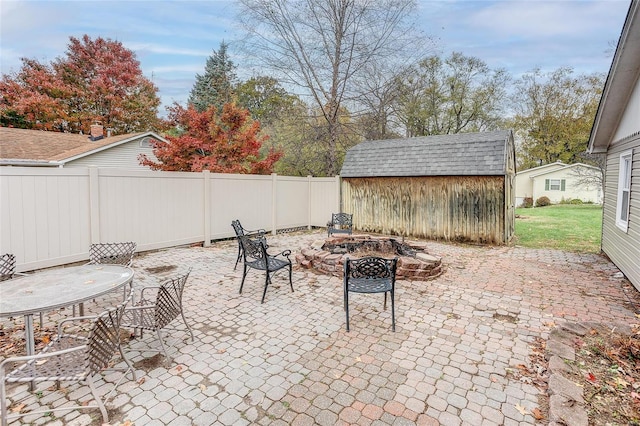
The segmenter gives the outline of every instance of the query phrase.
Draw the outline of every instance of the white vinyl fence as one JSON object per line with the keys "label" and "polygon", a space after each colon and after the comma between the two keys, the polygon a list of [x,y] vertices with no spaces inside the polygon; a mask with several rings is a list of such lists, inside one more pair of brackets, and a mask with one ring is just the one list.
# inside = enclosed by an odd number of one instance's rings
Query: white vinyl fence
{"label": "white vinyl fence", "polygon": [[238,218],[246,229],[262,228],[274,233],[278,230],[304,227],[325,226],[332,213],[340,211],[340,177],[329,178],[295,177],[272,175],[239,175],[208,173],[138,171],[108,168],[66,168],[0,167],[0,253],[16,254],[19,272],[87,260],[90,243],[105,242],[136,241],[139,251],[143,251],[195,243],[209,245],[210,241],[235,236],[230,222]]}

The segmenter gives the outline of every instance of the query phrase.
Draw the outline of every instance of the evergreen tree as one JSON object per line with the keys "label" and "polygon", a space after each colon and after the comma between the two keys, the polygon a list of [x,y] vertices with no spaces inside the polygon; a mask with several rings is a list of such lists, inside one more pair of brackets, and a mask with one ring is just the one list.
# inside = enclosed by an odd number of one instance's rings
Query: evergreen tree
{"label": "evergreen tree", "polygon": [[231,101],[234,94],[234,89],[236,81],[235,69],[236,67],[230,59],[227,52],[228,45],[223,40],[218,51],[214,50],[212,55],[208,58],[205,67],[205,71],[203,75],[197,74],[195,83],[190,93],[188,101],[199,112],[205,111],[211,106],[215,106],[218,111],[222,111],[223,105]]}

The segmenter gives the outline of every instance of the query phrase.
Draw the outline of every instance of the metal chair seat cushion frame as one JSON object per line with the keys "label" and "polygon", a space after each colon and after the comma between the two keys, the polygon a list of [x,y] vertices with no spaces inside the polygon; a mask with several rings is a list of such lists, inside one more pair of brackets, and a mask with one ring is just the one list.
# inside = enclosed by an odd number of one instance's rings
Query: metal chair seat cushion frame
{"label": "metal chair seat cushion frame", "polygon": [[238,240],[238,252],[235,265],[234,270],[236,269],[237,265],[242,258],[242,246],[239,239],[240,236],[249,236],[253,238],[258,238],[256,237],[264,238],[265,245],[268,249],[268,244],[266,244],[266,240],[265,236],[266,232],[264,229],[252,230],[248,230],[243,228],[239,220],[233,220],[231,224]]}
{"label": "metal chair seat cushion frame", "polygon": [[[73,317],[61,321],[58,327],[58,332],[39,354],[28,356],[9,357],[0,363],[0,402],[2,410],[2,425],[5,426],[9,418],[13,419],[27,415],[82,408],[100,408],[104,423],[108,423],[108,415],[103,401],[97,391],[93,376],[103,370],[107,370],[117,349],[128,367],[105,398],[105,401],[111,396],[127,373],[131,370],[134,382],[137,374],[121,349],[119,328],[121,317],[130,297],[125,302],[96,316]],[[33,382],[34,381],[85,381],[91,390],[96,404],[71,406],[66,405],[58,408],[49,408],[7,416],[5,383]],[[64,329],[70,324],[78,325],[78,321],[92,320],[87,334],[75,333],[66,333]],[[7,367],[19,363],[18,367],[5,374]]]}
{"label": "metal chair seat cushion frame", "polygon": [[169,329],[167,326],[180,315],[191,337],[191,341],[195,341],[193,332],[185,318],[182,300],[184,288],[191,269],[187,272],[168,279],[158,286],[146,286],[140,290],[140,299],[134,305],[126,308],[123,315],[121,326],[127,328],[132,328],[140,331],[145,330],[156,331],[162,350],[170,363],[172,359],[166,348],[162,334],[162,330]]}
{"label": "metal chair seat cushion frame", "polygon": [[387,293],[389,293],[391,298],[392,328],[395,332],[395,277],[398,258],[388,259],[370,256],[359,259],[346,259],[344,265],[344,306],[346,313],[346,330],[350,331],[349,314],[349,292],[362,293],[384,293],[384,308],[386,311],[387,299]]}
{"label": "metal chair seat cushion frame", "polygon": [[[242,247],[242,251],[244,259],[243,266],[244,264],[242,280],[239,293],[241,294],[247,273],[249,268],[265,271],[265,283],[261,303],[264,303],[266,293],[268,286],[271,282],[271,274],[283,269],[288,268],[289,272],[289,282],[292,293],[294,290],[292,280],[292,263],[288,256],[292,255],[290,250],[286,250],[274,255],[268,254],[264,238],[258,238],[254,239],[246,235],[244,236],[239,236],[239,240]],[[277,258],[281,256],[284,258]]]}
{"label": "metal chair seat cushion frame", "polygon": [[328,222],[327,227],[328,237],[335,233],[352,234],[353,220],[352,222],[353,215],[348,213],[332,213],[332,218],[330,222]]}

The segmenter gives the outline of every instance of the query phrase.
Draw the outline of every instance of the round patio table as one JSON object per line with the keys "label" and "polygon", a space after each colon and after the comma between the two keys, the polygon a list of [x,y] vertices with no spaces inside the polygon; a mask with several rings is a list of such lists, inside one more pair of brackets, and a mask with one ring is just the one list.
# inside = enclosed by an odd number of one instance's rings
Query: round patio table
{"label": "round patio table", "polygon": [[87,265],[54,269],[5,281],[0,284],[0,317],[9,317],[23,315],[25,320],[25,329],[26,351],[27,355],[34,355],[35,349],[33,323],[33,314],[81,303],[121,288],[132,281],[135,272],[130,268],[118,265],[100,264]]}

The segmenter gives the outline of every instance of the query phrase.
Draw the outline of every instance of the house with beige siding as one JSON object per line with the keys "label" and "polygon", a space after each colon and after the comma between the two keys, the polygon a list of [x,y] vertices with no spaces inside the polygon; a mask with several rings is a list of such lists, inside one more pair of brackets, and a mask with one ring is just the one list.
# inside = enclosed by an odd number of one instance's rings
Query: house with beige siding
{"label": "house with beige siding", "polygon": [[105,134],[101,125],[93,125],[91,134],[89,135],[0,127],[0,166],[62,167],[61,168],[94,166],[98,167],[149,170],[148,167],[140,165],[138,158],[141,154],[146,154],[148,158],[157,161],[153,153],[153,145],[154,141],[168,142],[154,132],[147,132],[119,135]]}
{"label": "house with beige siding", "polygon": [[534,202],[540,197],[545,196],[549,198],[552,203],[556,204],[563,201],[576,200],[598,204],[602,204],[602,172],[600,168],[582,163],[568,165],[559,161],[554,163],[520,171],[515,175],[515,188],[516,206],[521,206],[526,198],[532,198]]}
{"label": "house with beige siding", "polygon": [[626,276],[636,288],[640,290],[640,10],[640,0],[632,0],[603,91],[602,96],[589,139],[588,153],[606,153],[606,166],[603,211],[602,250]]}

